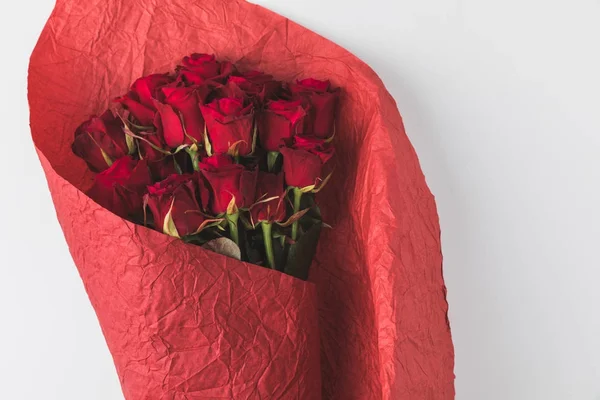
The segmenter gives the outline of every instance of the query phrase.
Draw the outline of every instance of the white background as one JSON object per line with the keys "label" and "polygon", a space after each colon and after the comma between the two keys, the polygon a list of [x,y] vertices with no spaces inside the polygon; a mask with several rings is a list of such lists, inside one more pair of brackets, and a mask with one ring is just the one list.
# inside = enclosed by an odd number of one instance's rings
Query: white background
{"label": "white background", "polygon": [[[600,127],[600,4],[599,0],[256,0],[341,44],[369,63],[378,72],[398,102],[408,133],[419,154],[429,184],[437,199],[441,220],[451,322],[456,350],[457,400],[600,400]],[[112,361],[64,241],[29,134],[26,83],[27,59],[53,6],[53,0],[19,0],[0,3],[0,80],[2,84],[0,154],[0,345],[0,398],[10,400],[122,400]]]}

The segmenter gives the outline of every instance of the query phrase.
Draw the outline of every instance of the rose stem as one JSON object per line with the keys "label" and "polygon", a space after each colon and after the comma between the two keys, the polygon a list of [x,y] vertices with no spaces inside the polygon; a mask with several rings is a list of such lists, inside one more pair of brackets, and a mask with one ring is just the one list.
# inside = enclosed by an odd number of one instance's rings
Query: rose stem
{"label": "rose stem", "polygon": [[238,226],[239,212],[234,214],[229,214],[227,215],[227,219],[229,227],[231,239],[239,246],[239,239]]}
{"label": "rose stem", "polygon": [[272,223],[263,222],[261,223],[262,227],[264,243],[266,254],[268,266],[272,269],[276,269],[275,261],[274,256],[273,250],[272,235]]}
{"label": "rose stem", "polygon": [[[294,196],[293,209],[293,213],[294,215],[300,211],[302,192],[299,188],[294,188],[293,190]],[[292,229],[292,238],[295,242],[297,240],[298,234],[299,221],[297,220],[293,222]]]}

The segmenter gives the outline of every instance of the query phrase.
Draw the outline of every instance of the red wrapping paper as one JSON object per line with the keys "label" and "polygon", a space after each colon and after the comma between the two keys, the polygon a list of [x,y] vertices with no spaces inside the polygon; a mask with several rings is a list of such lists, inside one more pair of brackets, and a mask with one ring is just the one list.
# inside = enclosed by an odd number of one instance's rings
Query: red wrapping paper
{"label": "red wrapping paper", "polygon": [[[263,8],[238,0],[102,0],[59,0],[31,57],[29,84],[32,133],[66,239],[113,356],[126,399],[322,399],[409,400],[454,398],[453,350],[448,322],[437,211],[414,151],[407,138],[395,103],[374,71],[346,50],[294,23]],[[335,176],[318,199],[325,220],[335,228],[323,232],[308,283],[271,270],[230,259],[123,220],[92,201],[83,193],[91,184],[91,175],[84,163],[69,151],[75,128],[90,115],[101,112],[139,76],[172,69],[182,56],[194,52],[215,53],[218,58],[261,70],[283,80],[307,77],[332,80],[332,85],[343,88],[336,137],[337,164]]]}

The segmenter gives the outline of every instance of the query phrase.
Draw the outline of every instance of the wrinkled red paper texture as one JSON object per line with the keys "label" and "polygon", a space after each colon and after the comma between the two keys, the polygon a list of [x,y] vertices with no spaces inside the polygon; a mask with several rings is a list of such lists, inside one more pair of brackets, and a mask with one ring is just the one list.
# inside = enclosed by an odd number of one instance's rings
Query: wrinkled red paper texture
{"label": "wrinkled red paper texture", "polygon": [[[437,211],[414,151],[407,138],[395,102],[374,72],[349,52],[298,25],[263,8],[238,0],[102,0],[59,0],[31,58],[29,88],[32,133],[69,248],[97,314],[127,399],[324,399],[407,400],[454,399],[453,350],[448,322]],[[125,92],[132,81],[145,74],[171,70],[182,56],[194,52],[215,53],[218,57],[289,80],[306,77],[329,79],[343,91],[336,135],[337,173],[319,199],[324,217],[335,229],[324,231],[309,283],[218,255],[123,220],[96,204],[82,192],[90,185],[91,175],[83,162],[70,153],[74,129],[90,115],[102,112],[113,98]]]}

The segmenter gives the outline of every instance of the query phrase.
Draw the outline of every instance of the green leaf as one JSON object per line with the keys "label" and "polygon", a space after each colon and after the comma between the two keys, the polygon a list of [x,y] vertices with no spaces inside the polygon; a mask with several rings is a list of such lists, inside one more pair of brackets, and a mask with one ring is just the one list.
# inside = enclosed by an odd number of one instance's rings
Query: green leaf
{"label": "green leaf", "polygon": [[311,185],[301,188],[296,188],[302,193],[308,193],[314,191],[315,187],[315,185]]}
{"label": "green leaf", "polygon": [[318,188],[313,188],[312,192],[314,193],[318,193],[319,192],[326,186],[328,182],[331,178],[333,174],[333,172],[331,172],[321,183]]}
{"label": "green leaf", "polygon": [[189,147],[189,145],[185,144],[183,144],[179,146],[175,149],[176,150],[170,153],[170,154],[174,155],[180,152],[180,151]]}
{"label": "green leaf", "polygon": [[207,156],[212,156],[212,148],[208,135],[207,127],[205,123],[204,136],[203,134],[204,141],[204,145],[206,152]]}
{"label": "green leaf", "polygon": [[306,214],[311,210],[307,208],[305,209],[300,211],[292,215],[288,220],[284,222],[278,223],[277,224],[282,227],[287,227],[291,225],[295,222],[298,221]]}
{"label": "green leaf", "polygon": [[269,172],[273,172],[277,163],[279,156],[280,153],[275,151],[269,151],[267,154],[267,167]]}
{"label": "green leaf", "polygon": [[254,153],[256,149],[257,139],[258,134],[256,118],[254,118],[253,127],[252,143],[251,154],[255,154]]}
{"label": "green leaf", "polygon": [[180,238],[180,236],[178,232],[177,231],[176,227],[172,218],[172,211],[174,203],[174,199],[173,201],[168,212],[165,217],[165,219],[163,223],[163,233],[175,237]]}
{"label": "green leaf", "polygon": [[215,219],[208,219],[204,221],[203,222],[199,227],[192,235],[196,235],[200,233],[205,229],[218,226],[220,224],[225,220],[222,218],[217,218]]}
{"label": "green leaf", "polygon": [[[133,124],[122,116],[118,114],[118,116],[121,120],[123,124],[123,129],[126,135],[136,139],[141,140],[145,142],[149,145],[155,150],[163,154],[167,155],[171,155],[176,154],[171,152],[160,148],[154,144],[144,137],[136,134],[130,129],[129,124]],[[177,151],[179,151],[188,145],[180,146]]]}
{"label": "green leaf", "polygon": [[112,166],[113,162],[113,161],[110,157],[102,148],[98,142],[96,141],[91,133],[87,132],[88,135],[97,147],[98,147],[105,162],[107,163],[108,167]]}
{"label": "green leaf", "polygon": [[[190,147],[186,148],[186,152],[187,152],[191,159],[194,171],[199,171],[199,158],[197,148],[194,144],[192,147]],[[193,148],[196,147],[196,149]]]}
{"label": "green leaf", "polygon": [[334,139],[336,135],[336,125],[334,124],[333,132],[331,136],[324,141],[327,143],[331,143]]}
{"label": "green leaf", "polygon": [[105,162],[106,162],[109,167],[112,166],[113,162],[113,160],[106,154],[104,150],[100,148],[100,150]]}
{"label": "green leaf", "polygon": [[[156,127],[152,126],[148,126],[138,125],[134,123],[130,120],[127,120],[128,125],[129,124],[138,130],[143,131],[154,131]],[[121,117],[122,120],[124,120],[120,115],[118,116]]]}
{"label": "green leaf", "polygon": [[[238,208],[236,204],[236,200],[235,196],[232,196],[232,198],[229,203],[227,209],[226,214],[230,216],[237,215],[239,214]],[[237,223],[237,216],[235,220]]]}
{"label": "green leaf", "polygon": [[131,136],[126,134],[125,136],[126,142],[128,149],[128,155],[130,155],[134,154],[136,150],[136,146],[135,139]]}
{"label": "green leaf", "polygon": [[239,156],[239,146],[246,142],[243,140],[239,140],[230,145],[227,154],[235,158],[238,158]]}

